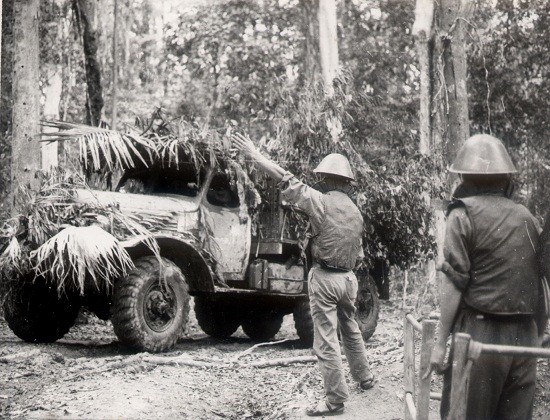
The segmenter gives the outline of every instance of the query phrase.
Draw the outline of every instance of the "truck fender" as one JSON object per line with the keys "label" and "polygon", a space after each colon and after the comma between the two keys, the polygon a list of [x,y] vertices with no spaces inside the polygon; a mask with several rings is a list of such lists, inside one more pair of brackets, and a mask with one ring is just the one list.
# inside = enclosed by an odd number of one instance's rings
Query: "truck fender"
{"label": "truck fender", "polygon": [[[212,267],[213,263],[207,260],[197,249],[196,245],[192,243],[170,235],[154,235],[160,249],[161,256],[170,260],[176,264],[182,271],[187,281],[190,292],[212,292],[215,288],[216,275]],[[144,236],[137,236],[121,243],[133,260],[145,256],[154,254],[146,244]]]}

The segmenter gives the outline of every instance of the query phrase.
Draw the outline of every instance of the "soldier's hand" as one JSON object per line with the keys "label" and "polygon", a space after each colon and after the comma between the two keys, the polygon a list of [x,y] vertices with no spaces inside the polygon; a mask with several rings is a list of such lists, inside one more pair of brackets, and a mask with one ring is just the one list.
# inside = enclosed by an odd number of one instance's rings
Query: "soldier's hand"
{"label": "soldier's hand", "polygon": [[234,133],[236,134],[232,134],[231,139],[232,146],[239,151],[243,153],[247,156],[253,156],[257,151],[256,147],[250,139],[250,138],[239,133]]}
{"label": "soldier's hand", "polygon": [[448,369],[449,365],[445,363],[446,347],[445,343],[441,343],[437,342],[433,349],[430,360],[430,365],[427,371],[423,374],[422,379],[426,379],[432,371],[438,374],[442,374]]}

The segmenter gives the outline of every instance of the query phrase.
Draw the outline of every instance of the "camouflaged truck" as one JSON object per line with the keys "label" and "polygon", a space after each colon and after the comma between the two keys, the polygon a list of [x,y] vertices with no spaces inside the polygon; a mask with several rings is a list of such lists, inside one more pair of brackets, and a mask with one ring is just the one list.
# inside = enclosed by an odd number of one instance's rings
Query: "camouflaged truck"
{"label": "camouflaged truck", "polygon": [[[194,297],[194,310],[199,325],[206,334],[216,338],[228,338],[241,326],[245,334],[253,340],[262,341],[272,339],[281,327],[284,315],[293,314],[296,331],[304,345],[312,345],[313,331],[307,292],[307,273],[298,242],[290,226],[290,209],[282,205],[276,185],[271,183],[265,194],[261,210],[254,219],[258,225],[253,229],[253,218],[240,200],[237,188],[226,173],[210,168],[196,169],[194,164],[181,164],[178,169],[161,167],[126,170],[113,192],[78,189],[78,200],[84,202],[114,203],[123,213],[131,213],[139,219],[148,220],[160,250],[163,266],[141,237],[133,237],[122,243],[136,266],[125,278],[113,279],[112,289],[88,288],[82,296],[58,296],[47,286],[34,283],[34,291],[22,292],[20,303],[5,311],[5,317],[14,333],[26,341],[49,342],[59,339],[71,328],[82,305],[102,319],[111,319],[116,334],[121,342],[139,350],[157,352],[169,350],[185,332],[189,318],[190,297]],[[376,326],[379,306],[376,288],[368,273],[360,271],[358,275],[360,285],[357,303],[357,320],[366,339],[372,335]]]}

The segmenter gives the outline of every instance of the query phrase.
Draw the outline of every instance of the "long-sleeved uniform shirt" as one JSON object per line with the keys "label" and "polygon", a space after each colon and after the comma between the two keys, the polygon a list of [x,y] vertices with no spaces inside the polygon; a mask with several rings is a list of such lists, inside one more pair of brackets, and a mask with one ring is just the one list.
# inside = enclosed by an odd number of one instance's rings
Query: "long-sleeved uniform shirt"
{"label": "long-sleeved uniform shirt", "polygon": [[310,187],[299,180],[288,171],[281,182],[283,186],[282,198],[308,215],[311,224],[312,236],[312,250],[313,258],[318,262],[329,267],[348,269],[352,269],[358,260],[364,257],[362,246],[363,219],[359,210],[347,195],[340,191],[331,191],[324,194]]}

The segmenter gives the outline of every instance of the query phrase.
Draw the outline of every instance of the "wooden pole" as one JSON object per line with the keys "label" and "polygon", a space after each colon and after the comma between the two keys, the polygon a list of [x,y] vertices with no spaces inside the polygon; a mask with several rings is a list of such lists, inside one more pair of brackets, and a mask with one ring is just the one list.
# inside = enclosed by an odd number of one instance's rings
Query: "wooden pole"
{"label": "wooden pole", "polygon": [[419,385],[419,391],[417,401],[417,418],[423,420],[427,420],[429,416],[430,389],[431,381],[431,374],[426,378],[424,380],[424,373],[430,370],[430,360],[434,344],[434,339],[436,327],[436,321],[432,320],[424,320],[422,324],[422,332],[421,353],[419,374],[420,378]]}
{"label": "wooden pole", "polygon": [[14,34],[13,109],[12,124],[13,128],[11,166],[12,195],[11,199],[12,213],[17,211],[16,195],[20,187],[28,187],[34,190],[38,189],[39,185],[38,172],[41,166],[40,144],[38,140],[40,111],[39,64],[39,40],[38,36],[39,16],[39,0],[19,0],[14,2]]}
{"label": "wooden pole", "polygon": [[[454,336],[453,355],[452,366],[451,397],[450,406],[454,413],[453,420],[464,420],[466,417],[467,400],[468,390],[468,380],[464,383],[463,378],[468,357],[468,351],[471,337],[467,334],[463,333],[456,333]],[[464,389],[462,389],[462,385],[464,385]]]}
{"label": "wooden pole", "polygon": [[409,285],[408,276],[408,270],[405,270],[404,273],[403,291],[402,296],[402,308],[405,309],[406,307],[407,293],[407,289]]}
{"label": "wooden pole", "polygon": [[118,75],[118,67],[117,69],[118,60],[117,53],[118,55],[117,40],[118,11],[118,0],[114,0],[114,15],[113,38],[112,52],[113,56],[113,69],[112,92],[112,119],[111,121],[113,130],[116,130],[117,124],[117,103]]}
{"label": "wooden pole", "polygon": [[[404,382],[405,400],[407,401],[407,394],[412,395],[412,401],[414,401],[415,393],[415,364],[414,341],[414,329],[412,324],[408,321],[406,312],[405,314],[404,323]],[[411,411],[407,403],[405,405],[405,419],[409,420],[415,417],[411,416]]]}

